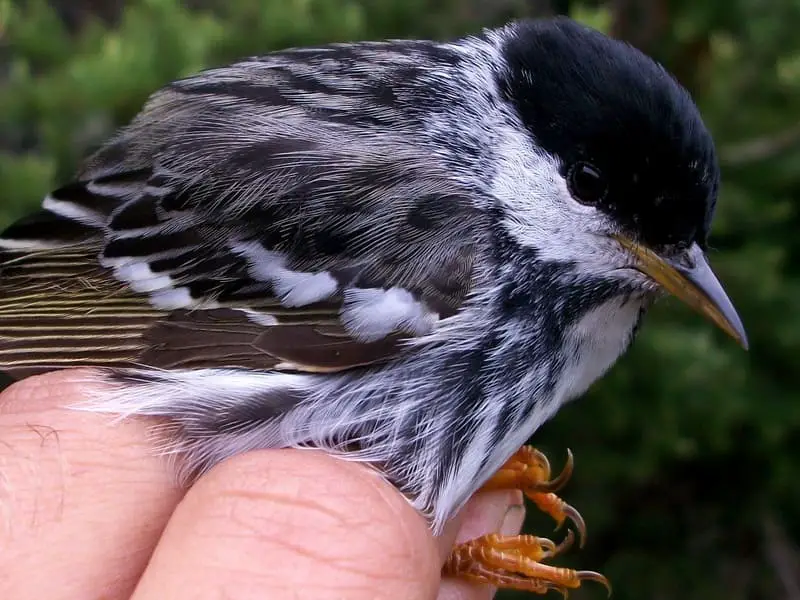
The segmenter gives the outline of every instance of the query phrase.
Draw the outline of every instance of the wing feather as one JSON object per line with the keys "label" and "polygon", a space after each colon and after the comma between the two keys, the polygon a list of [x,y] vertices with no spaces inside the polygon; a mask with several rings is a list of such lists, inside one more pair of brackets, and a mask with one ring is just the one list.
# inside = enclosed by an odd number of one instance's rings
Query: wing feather
{"label": "wing feather", "polygon": [[[430,331],[438,320],[457,313],[471,288],[476,254],[487,244],[484,212],[478,209],[474,191],[455,179],[444,159],[431,155],[423,124],[398,101],[380,110],[380,127],[356,114],[365,107],[350,92],[340,96],[328,86],[325,101],[299,92],[291,58],[277,56],[207,73],[174,84],[154,95],[135,121],[93,157],[75,181],[48,195],[41,213],[9,227],[0,242],[7,251],[0,276],[0,367],[11,370],[92,360],[142,363],[167,368],[182,366],[236,366],[316,372],[347,369],[385,360],[403,350],[402,339]],[[304,86],[331,80],[330,54],[302,59],[319,61],[319,68],[302,72]],[[370,76],[360,72],[350,86],[373,86]],[[46,344],[58,331],[69,344]]]}

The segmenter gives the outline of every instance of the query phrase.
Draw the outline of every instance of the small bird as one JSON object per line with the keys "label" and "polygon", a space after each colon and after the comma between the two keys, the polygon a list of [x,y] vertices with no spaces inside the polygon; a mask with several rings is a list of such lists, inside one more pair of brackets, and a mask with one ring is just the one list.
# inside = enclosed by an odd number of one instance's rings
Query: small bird
{"label": "small bird", "polygon": [[[216,68],[173,82],[151,96],[139,115],[89,158],[75,179],[45,197],[41,210],[11,225],[0,238],[0,368],[16,377],[72,366],[94,366],[107,384],[88,401],[91,409],[124,415],[160,417],[161,452],[179,455],[180,475],[192,479],[232,455],[257,448],[312,447],[371,465],[408,498],[436,533],[478,489],[522,489],[543,511],[584,531],[579,512],[555,495],[572,472],[571,454],[563,474],[552,479],[546,457],[525,444],[538,427],[605,373],[630,344],[644,312],[665,292],[674,294],[747,347],[743,325],[704,255],[718,193],[719,173],[713,141],[690,95],[661,65],[629,45],[566,18],[519,21],[451,41],[393,40],[286,50]],[[607,581],[598,572],[558,569],[545,563],[573,542],[571,534],[560,544],[532,536],[490,535],[456,546],[444,572],[505,587],[541,593],[577,587],[585,580]]]}

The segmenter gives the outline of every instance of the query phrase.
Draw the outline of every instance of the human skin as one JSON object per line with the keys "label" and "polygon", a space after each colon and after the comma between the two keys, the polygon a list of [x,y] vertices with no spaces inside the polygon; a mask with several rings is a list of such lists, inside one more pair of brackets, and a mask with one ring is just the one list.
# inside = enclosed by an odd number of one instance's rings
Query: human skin
{"label": "human skin", "polygon": [[118,599],[151,600],[191,599],[352,600],[485,600],[493,596],[493,589],[440,577],[441,566],[454,543],[492,532],[517,534],[525,517],[519,492],[478,493],[438,539],[432,536],[425,521],[396,490],[363,465],[338,460],[316,451],[266,450],[239,455],[215,467],[185,491],[176,484],[167,462],[154,452],[147,421],[136,419],[114,422],[111,416],[70,409],[86,398],[86,371],[74,370],[47,374],[16,383],[0,395],[0,597],[5,600]]}

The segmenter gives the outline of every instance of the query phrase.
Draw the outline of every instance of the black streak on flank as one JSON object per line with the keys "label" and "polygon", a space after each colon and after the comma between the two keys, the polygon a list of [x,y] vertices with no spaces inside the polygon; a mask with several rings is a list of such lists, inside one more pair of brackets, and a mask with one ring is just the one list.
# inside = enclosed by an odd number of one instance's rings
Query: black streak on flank
{"label": "black streak on flank", "polygon": [[136,183],[147,180],[150,175],[150,168],[139,168],[141,169],[136,169],[103,175],[94,178],[93,181],[98,184],[113,184]]}
{"label": "black streak on flank", "polygon": [[268,394],[252,397],[231,407],[223,414],[215,415],[208,427],[221,434],[230,431],[240,432],[262,426],[266,423],[284,415],[302,401],[304,397],[301,392],[285,389],[281,390],[271,390]]}

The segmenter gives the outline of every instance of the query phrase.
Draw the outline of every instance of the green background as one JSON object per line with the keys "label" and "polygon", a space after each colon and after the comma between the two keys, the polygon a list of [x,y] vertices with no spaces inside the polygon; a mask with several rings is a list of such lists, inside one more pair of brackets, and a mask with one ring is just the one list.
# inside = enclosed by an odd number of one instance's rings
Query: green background
{"label": "green background", "polygon": [[[712,237],[711,260],[740,311],[751,338],[749,354],[676,302],[665,301],[652,312],[634,349],[587,396],[565,408],[533,440],[560,466],[567,446],[576,453],[576,472],[564,495],[588,519],[589,547],[566,558],[564,564],[601,570],[613,580],[616,599],[800,599],[800,309],[800,2],[796,0],[614,0],[610,2],[526,0],[178,0],[25,2],[0,1],[0,226],[35,206],[46,192],[71,176],[81,158],[136,112],[148,94],[169,80],[231,59],[289,46],[331,41],[392,37],[450,37],[515,17],[564,12],[631,42],[665,63],[692,90],[717,140],[723,168],[723,189]],[[527,529],[549,535],[552,525],[532,513]],[[573,597],[603,597],[601,588],[576,591]]]}

